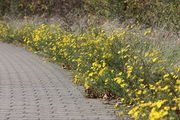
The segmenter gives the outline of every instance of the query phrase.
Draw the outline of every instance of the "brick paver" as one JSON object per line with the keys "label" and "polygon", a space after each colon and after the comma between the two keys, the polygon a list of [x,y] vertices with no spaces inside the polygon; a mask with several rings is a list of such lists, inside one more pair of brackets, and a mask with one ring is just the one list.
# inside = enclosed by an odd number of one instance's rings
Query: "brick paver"
{"label": "brick paver", "polygon": [[69,73],[58,66],[50,63],[46,63],[38,56],[24,50],[24,48],[18,47],[4,43],[0,43],[0,120],[100,120],[116,120],[117,118],[113,112],[113,108],[109,106],[102,104],[101,100],[93,99],[88,99],[84,97],[80,91],[76,86],[72,84],[71,79]]}

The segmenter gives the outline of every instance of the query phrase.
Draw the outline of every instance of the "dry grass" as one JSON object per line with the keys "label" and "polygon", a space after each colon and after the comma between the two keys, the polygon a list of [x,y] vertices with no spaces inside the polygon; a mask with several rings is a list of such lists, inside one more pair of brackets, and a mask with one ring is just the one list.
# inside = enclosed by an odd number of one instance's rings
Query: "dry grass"
{"label": "dry grass", "polygon": [[138,33],[139,37],[145,36],[143,35],[146,31],[151,30],[152,32],[145,38],[149,41],[151,41],[153,47],[155,47],[155,49],[158,49],[163,52],[163,56],[171,62],[176,63],[179,67],[180,65],[180,32],[178,31],[171,31],[164,28],[146,28],[145,25],[137,25],[134,21],[133,19],[127,20],[125,22],[121,23],[117,19],[112,20],[114,21],[106,22],[102,25],[105,30],[111,32],[114,30],[119,30],[119,28],[124,28],[128,26],[128,25],[132,25],[133,26],[131,30],[130,31],[137,33]]}
{"label": "dry grass", "polygon": [[[171,31],[169,29],[169,31],[164,28],[146,28],[145,25],[140,25],[136,23],[135,24],[135,20],[131,19],[125,21],[121,23],[120,24],[119,18],[117,19],[111,20],[107,20],[99,19],[98,17],[94,16],[79,15],[80,13],[75,14],[71,13],[70,13],[65,17],[67,18],[56,16],[49,18],[44,18],[43,16],[25,17],[23,18],[25,19],[16,19],[9,17],[4,17],[4,19],[8,24],[13,26],[20,27],[24,25],[25,24],[36,25],[45,24],[50,25],[54,24],[60,26],[65,29],[70,31],[77,32],[82,32],[84,28],[91,26],[96,26],[100,25],[102,27],[107,31],[110,33],[115,30],[119,31],[121,29],[119,28],[124,28],[128,26],[134,26],[129,30],[132,32],[138,33],[139,37],[144,37],[144,33],[149,30],[152,30],[152,33],[147,36],[146,35],[146,39],[152,43],[152,46],[159,50],[163,52],[164,57],[170,61],[170,62],[177,63],[178,66],[180,66],[180,32],[176,31],[177,32]],[[73,19],[68,22],[64,19]]]}

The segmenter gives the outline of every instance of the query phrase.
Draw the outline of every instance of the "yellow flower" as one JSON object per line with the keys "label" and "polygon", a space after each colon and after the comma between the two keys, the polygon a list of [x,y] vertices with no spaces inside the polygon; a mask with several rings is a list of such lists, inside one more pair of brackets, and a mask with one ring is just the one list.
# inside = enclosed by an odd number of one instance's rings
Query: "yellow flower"
{"label": "yellow flower", "polygon": [[105,81],[105,84],[106,86],[109,80],[107,78]]}
{"label": "yellow flower", "polygon": [[114,108],[118,108],[120,104],[120,103],[117,102],[114,106]]}
{"label": "yellow flower", "polygon": [[176,80],[176,84],[180,84],[180,80]]}
{"label": "yellow flower", "polygon": [[180,85],[176,85],[178,86],[175,86],[175,91],[180,91]]}
{"label": "yellow flower", "polygon": [[166,111],[170,110],[170,107],[168,106],[166,106],[165,105],[164,110],[168,110]]}
{"label": "yellow flower", "polygon": [[141,71],[143,67],[142,66],[138,68],[140,69]]}
{"label": "yellow flower", "polygon": [[147,92],[147,90],[145,90],[144,89],[143,94],[146,94]]}
{"label": "yellow flower", "polygon": [[47,27],[47,25],[43,24],[41,26],[43,29]]}
{"label": "yellow flower", "polygon": [[177,79],[178,77],[178,75],[173,75],[173,78]]}
{"label": "yellow flower", "polygon": [[104,68],[99,71],[99,76],[103,76],[105,74],[106,68]]}
{"label": "yellow flower", "polygon": [[150,89],[154,90],[155,88],[155,86],[154,86],[150,84],[150,86],[149,84]]}
{"label": "yellow flower", "polygon": [[143,112],[142,117],[146,116],[145,112],[144,114]]}
{"label": "yellow flower", "polygon": [[130,90],[131,89],[126,89],[126,92],[129,92]]}
{"label": "yellow flower", "polygon": [[159,59],[157,58],[153,58],[152,61],[155,62]]}
{"label": "yellow flower", "polygon": [[84,84],[85,89],[89,89],[90,87],[89,82],[86,80]]}
{"label": "yellow flower", "polygon": [[118,51],[118,55],[119,54],[129,51],[128,50],[127,48],[122,48],[122,50]]}
{"label": "yellow flower", "polygon": [[156,85],[159,85],[162,81],[163,80],[158,80],[160,81],[156,82]]}
{"label": "yellow flower", "polygon": [[152,102],[143,103],[145,102],[143,101],[140,102],[142,103],[138,105],[141,107],[145,107],[148,106],[152,104]]}
{"label": "yellow flower", "polygon": [[151,104],[151,107],[157,106],[159,108],[168,100],[160,100]]}
{"label": "yellow flower", "polygon": [[113,80],[119,84],[123,82],[124,80],[122,78],[118,77],[114,78]]}
{"label": "yellow flower", "polygon": [[151,57],[155,55],[158,55],[160,53],[157,51],[154,51],[148,55],[151,56]]}
{"label": "yellow flower", "polygon": [[173,110],[174,110],[178,109],[175,107],[170,108]]}
{"label": "yellow flower", "polygon": [[57,50],[56,49],[56,46],[52,46],[54,47],[50,49],[53,51]]}
{"label": "yellow flower", "polygon": [[138,111],[134,112],[135,113],[131,116],[134,117],[132,118],[139,119],[139,115],[140,111]]}
{"label": "yellow flower", "polygon": [[123,83],[125,84],[121,84],[119,85],[123,88],[127,86],[127,84]]}
{"label": "yellow flower", "polygon": [[145,88],[146,86],[144,84],[140,84],[141,89],[142,88]]}
{"label": "yellow flower", "polygon": [[106,58],[108,58],[112,56],[112,54],[110,53],[106,53],[101,57]]}
{"label": "yellow flower", "polygon": [[163,110],[158,111],[154,108],[153,107],[149,115],[149,120],[160,120],[158,119],[162,118],[168,114],[168,112]]}
{"label": "yellow flower", "polygon": [[169,76],[168,72],[167,75],[166,73],[163,77],[165,78]]}
{"label": "yellow flower", "polygon": [[124,73],[121,72],[117,74],[119,75],[120,76]]}
{"label": "yellow flower", "polygon": [[121,98],[122,103],[125,99],[123,98]]}
{"label": "yellow flower", "polygon": [[146,52],[144,56],[147,57],[149,54],[149,52]]}
{"label": "yellow flower", "polygon": [[176,70],[179,72],[180,71],[180,67],[176,67]]}
{"label": "yellow flower", "polygon": [[148,31],[144,32],[144,35],[148,35],[148,34],[152,33],[152,30],[146,30]]}
{"label": "yellow flower", "polygon": [[118,116],[123,116],[124,114],[124,112],[120,111],[122,112],[118,112]]}
{"label": "yellow flower", "polygon": [[105,67],[106,65],[105,61],[103,61],[102,67]]}
{"label": "yellow flower", "polygon": [[167,84],[165,87],[160,90],[164,91],[167,90],[169,87]]}
{"label": "yellow flower", "polygon": [[88,77],[89,76],[90,77],[92,77],[94,73],[93,72],[89,73]]}
{"label": "yellow flower", "polygon": [[143,82],[144,80],[145,79],[140,79],[137,81]]}
{"label": "yellow flower", "polygon": [[92,57],[92,54],[91,53],[87,54],[91,57]]}
{"label": "yellow flower", "polygon": [[142,94],[142,91],[140,90],[139,89],[137,93],[138,95]]}
{"label": "yellow flower", "polygon": [[128,79],[131,75],[133,68],[132,66],[128,65],[127,68],[127,77]]}
{"label": "yellow flower", "polygon": [[155,108],[153,108],[150,113],[149,116],[149,120],[156,120],[160,119],[161,115],[157,112]]}
{"label": "yellow flower", "polygon": [[56,57],[55,56],[51,58],[53,59],[51,60],[56,61]]}

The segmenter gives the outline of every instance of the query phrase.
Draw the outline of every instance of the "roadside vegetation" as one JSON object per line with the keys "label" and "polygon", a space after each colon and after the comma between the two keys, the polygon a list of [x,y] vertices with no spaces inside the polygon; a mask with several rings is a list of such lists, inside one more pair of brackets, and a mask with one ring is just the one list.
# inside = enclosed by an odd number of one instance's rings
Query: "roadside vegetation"
{"label": "roadside vegetation", "polygon": [[102,19],[110,19],[119,18],[120,22],[129,19],[134,19],[139,22],[144,24],[148,27],[163,27],[167,29],[174,30],[180,30],[180,25],[179,21],[180,17],[180,1],[178,0],[0,0],[0,17],[6,17],[11,16],[15,18],[24,18],[31,17],[37,15],[47,17],[57,16],[62,17],[67,21],[71,21],[72,20],[68,20],[67,16],[70,12],[71,13],[75,14],[80,13],[79,16],[90,15],[94,15]]}
{"label": "roadside vegetation", "polygon": [[[73,83],[84,86],[87,97],[98,98],[117,99],[117,103],[113,106],[121,111],[117,115],[122,116],[128,114],[134,119],[143,120],[159,120],[163,119],[172,120],[176,120],[180,119],[178,112],[180,109],[180,68],[179,64],[180,56],[179,27],[180,11],[179,0],[94,0],[74,0],[71,2],[67,0],[59,2],[56,0],[19,0],[18,2],[15,0],[0,1],[0,12],[3,20],[6,20],[7,15],[18,15],[19,19],[25,19],[23,23],[20,25],[11,24],[9,20],[0,22],[0,41],[26,46],[27,49],[31,51],[47,58],[54,62],[64,66],[65,68],[73,71]],[[75,12],[79,11],[79,17],[92,18],[88,16],[95,16],[95,20],[89,19],[87,21],[87,25],[78,31],[71,30],[72,23],[75,19],[69,20],[65,20],[67,26],[56,24],[30,24],[26,18],[35,15],[45,15],[46,18],[53,15],[57,14],[66,19],[70,19],[64,14],[59,14],[72,12],[73,9]],[[111,21],[116,17],[120,22],[133,19],[133,23],[131,22],[115,30],[109,31],[104,28],[102,23],[106,21]],[[61,4],[64,7],[53,6]],[[160,32],[156,30],[163,30]],[[80,13],[83,13],[82,17]]]}
{"label": "roadside vegetation", "polygon": [[90,13],[95,14],[101,17],[106,17],[113,18],[119,16],[122,21],[128,19],[132,18],[138,21],[147,25],[147,27],[164,27],[168,29],[178,29],[179,31],[180,22],[179,24],[180,14],[180,1],[178,0],[85,0],[85,9],[89,11]]}
{"label": "roadside vegetation", "polygon": [[[74,78],[73,82],[84,86],[89,97],[103,97],[105,94],[110,97],[119,98],[121,102],[132,107],[128,113],[132,115],[133,118],[138,119],[151,119],[149,120],[158,119],[178,119],[179,115],[175,112],[180,108],[180,100],[179,96],[180,88],[180,77],[179,79],[180,68],[175,65],[167,66],[166,61],[161,56],[161,52],[154,49],[148,41],[140,38],[133,32],[128,32],[128,28],[124,28],[119,31],[115,31],[111,34],[107,33],[101,28],[88,28],[84,33],[74,34],[68,32],[54,25],[50,26],[43,24],[40,26],[34,26],[26,25],[16,29],[4,23],[1,23],[0,28],[0,36],[2,40],[6,42],[21,43],[26,46],[30,50],[50,58],[52,61],[63,64],[75,72]],[[148,35],[152,31],[145,31],[144,36]],[[119,107],[118,102],[114,107]]]}

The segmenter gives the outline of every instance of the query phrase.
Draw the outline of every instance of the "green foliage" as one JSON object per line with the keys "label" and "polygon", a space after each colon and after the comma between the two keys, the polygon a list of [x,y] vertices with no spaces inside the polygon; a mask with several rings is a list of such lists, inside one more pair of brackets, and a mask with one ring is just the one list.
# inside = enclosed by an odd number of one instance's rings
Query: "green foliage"
{"label": "green foliage", "polygon": [[[68,33],[68,32],[54,25],[50,26],[43,24],[40,26],[32,26],[26,25],[20,28],[16,29],[6,25],[5,23],[0,23],[0,37],[5,41],[11,39],[22,43],[29,48],[29,50],[46,55],[53,61],[59,63],[63,63],[66,68],[76,71],[74,78],[74,83],[79,83],[83,84],[89,97],[101,97],[106,94],[110,93],[117,97],[120,97],[123,104],[133,105],[133,108],[127,113],[136,119],[147,119],[151,120],[168,119],[174,120],[179,118],[175,111],[180,108],[180,68],[172,66],[165,66],[166,62],[161,56],[160,52],[152,48],[149,43],[144,40],[139,38],[136,33],[128,31],[128,28],[123,28],[119,31],[115,31],[111,34],[107,33],[101,28],[87,28],[83,33],[77,34]],[[152,31],[145,31],[145,35],[149,34]]]}
{"label": "green foliage", "polygon": [[85,3],[85,9],[94,14],[101,16],[112,17],[116,17],[121,16],[125,19],[130,18],[135,18],[136,20],[151,26],[161,26],[165,27],[169,29],[173,29],[171,28],[178,30],[180,29],[179,18],[180,20],[180,6],[179,8],[180,1],[178,0],[153,0],[86,0]]}
{"label": "green foliage", "polygon": [[26,16],[37,15],[47,14],[48,16],[56,14],[60,14],[61,15],[67,13],[72,8],[76,7],[81,4],[81,0],[47,0],[0,0],[0,16],[2,16],[8,14],[18,17],[22,17]]}
{"label": "green foliage", "polygon": [[0,39],[1,41],[5,41],[10,43],[14,41],[14,34],[11,32],[15,32],[13,31],[12,30],[10,26],[9,26],[5,23],[1,21],[0,22]]}
{"label": "green foliage", "polygon": [[180,15],[180,6],[179,8],[180,1],[178,0],[87,0],[81,1],[83,0],[0,0],[0,16],[8,15],[12,15],[16,17],[21,17],[35,15],[41,15],[43,14],[47,16],[56,15],[61,15],[61,17],[63,17],[70,11],[74,8],[79,8],[79,10],[88,12],[88,13],[102,17],[112,18],[122,16],[120,17],[124,19],[134,18],[138,21],[147,24],[145,25],[156,27],[156,26],[160,27],[164,27],[168,29],[179,30],[180,28],[180,21],[179,23]]}
{"label": "green foliage", "polygon": [[1,0],[0,3],[0,11],[1,15],[9,14],[14,15],[29,15],[41,12],[45,12],[46,11],[48,7],[47,5],[50,5],[48,0],[46,3],[44,0]]}

